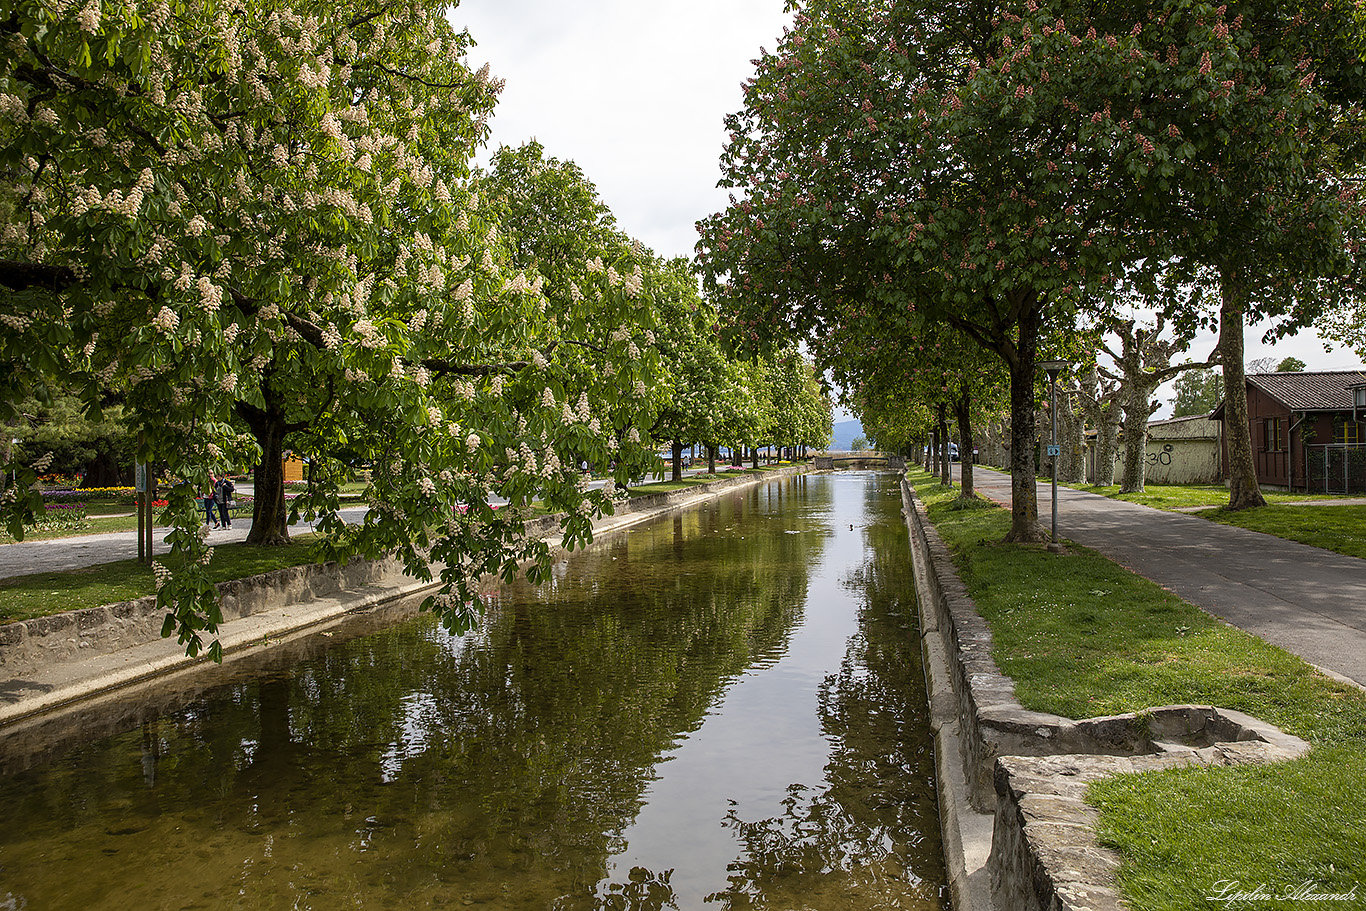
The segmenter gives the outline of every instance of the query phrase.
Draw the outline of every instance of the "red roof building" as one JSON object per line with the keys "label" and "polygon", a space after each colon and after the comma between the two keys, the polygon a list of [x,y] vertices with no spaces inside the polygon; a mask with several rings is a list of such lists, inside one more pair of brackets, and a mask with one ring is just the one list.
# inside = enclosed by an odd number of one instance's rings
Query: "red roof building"
{"label": "red roof building", "polygon": [[[1354,389],[1366,389],[1366,371],[1304,372],[1253,374],[1246,376],[1249,420],[1258,484],[1265,487],[1335,493],[1358,492],[1366,489],[1366,408],[1354,405]],[[1224,478],[1228,478],[1227,434],[1221,432],[1221,447]],[[1225,404],[1221,403],[1209,417],[1223,424]]]}

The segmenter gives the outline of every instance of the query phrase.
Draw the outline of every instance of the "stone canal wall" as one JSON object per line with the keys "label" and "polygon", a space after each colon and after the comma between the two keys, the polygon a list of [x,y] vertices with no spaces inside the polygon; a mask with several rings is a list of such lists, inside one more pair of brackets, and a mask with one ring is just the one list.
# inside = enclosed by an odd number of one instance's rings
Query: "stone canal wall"
{"label": "stone canal wall", "polygon": [[[0,729],[24,718],[144,680],[181,671],[195,663],[174,640],[160,637],[166,610],[157,608],[155,595],[144,598],[0,625]],[[303,565],[217,585],[224,621],[217,636],[226,654],[254,650],[300,632],[320,629],[351,614],[409,600],[415,613],[418,599],[438,587],[406,576],[397,560]],[[595,534],[607,534],[667,512],[688,507],[731,491],[807,471],[804,465],[788,465],[760,472],[748,472],[683,490],[635,497],[618,503],[615,514],[594,522]],[[528,533],[558,546],[559,516],[547,516],[528,524]],[[496,576],[486,580],[486,591],[501,583]]]}
{"label": "stone canal wall", "polygon": [[1016,699],[1013,684],[993,662],[991,634],[955,571],[948,551],[909,485],[903,480],[903,501],[911,538],[932,719],[936,737],[941,819],[954,906],[961,911],[1109,911],[1122,908],[1114,882],[1119,857],[1100,845],[1093,830],[1099,813],[1083,801],[1089,783],[1109,775],[1194,765],[1223,765],[1288,760],[1308,750],[1305,742],[1246,714],[1208,706],[1162,706],[1135,713],[1080,720],[1025,710]]}
{"label": "stone canal wall", "polygon": [[[24,677],[45,666],[113,652],[160,639],[166,611],[157,607],[155,595],[142,598],[0,625],[0,676]],[[362,591],[376,584],[395,581],[402,571],[395,560],[378,561],[357,561],[344,566],[335,562],[297,566],[218,584],[219,602],[226,623],[274,608]]]}

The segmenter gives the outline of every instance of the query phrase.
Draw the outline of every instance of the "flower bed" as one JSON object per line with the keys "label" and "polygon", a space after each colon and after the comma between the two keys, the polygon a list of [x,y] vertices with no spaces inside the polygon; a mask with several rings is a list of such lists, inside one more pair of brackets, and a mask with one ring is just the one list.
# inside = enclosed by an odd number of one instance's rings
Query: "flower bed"
{"label": "flower bed", "polygon": [[[91,527],[92,523],[88,519],[86,502],[75,503],[52,503],[46,504],[43,516],[30,526],[27,526],[28,530],[38,532],[72,530]],[[0,528],[0,539],[13,540],[8,533]]]}
{"label": "flower bed", "polygon": [[132,487],[111,487],[109,488],[62,488],[42,489],[41,493],[45,502],[51,504],[77,502],[87,503],[92,502],[112,503],[119,505],[136,505],[136,490]]}

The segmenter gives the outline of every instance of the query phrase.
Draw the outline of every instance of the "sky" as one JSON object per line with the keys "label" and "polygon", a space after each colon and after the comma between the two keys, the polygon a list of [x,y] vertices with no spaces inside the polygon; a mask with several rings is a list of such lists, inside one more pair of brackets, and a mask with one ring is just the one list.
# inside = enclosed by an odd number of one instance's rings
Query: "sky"
{"label": "sky", "polygon": [[534,138],[544,146],[549,157],[574,160],[596,186],[623,231],[664,257],[691,256],[697,238],[695,222],[727,205],[726,193],[716,188],[725,136],[723,117],[742,108],[741,83],[752,75],[760,46],[773,49],[789,20],[778,0],[463,0],[451,16],[457,27],[467,27],[477,44],[467,59],[476,68],[485,62],[506,84],[492,120],[491,149],[501,145],[518,146]]}
{"label": "sky", "polygon": [[[549,157],[574,160],[595,185],[623,231],[665,257],[693,255],[696,221],[725,207],[728,194],[715,186],[720,176],[719,161],[726,136],[722,118],[742,107],[741,83],[752,75],[760,46],[773,50],[790,18],[777,0],[464,0],[451,15],[457,28],[468,28],[477,44],[467,58],[476,69],[484,63],[507,83],[493,118],[489,150],[539,140]],[[1266,326],[1250,326],[1246,333],[1246,359],[1297,357],[1316,370],[1362,369],[1362,361],[1343,347],[1328,353],[1312,329],[1269,346],[1261,341]],[[1204,360],[1214,345],[1214,335],[1201,335],[1190,348],[1189,359]],[[1169,385],[1158,392],[1167,415],[1171,394]]]}

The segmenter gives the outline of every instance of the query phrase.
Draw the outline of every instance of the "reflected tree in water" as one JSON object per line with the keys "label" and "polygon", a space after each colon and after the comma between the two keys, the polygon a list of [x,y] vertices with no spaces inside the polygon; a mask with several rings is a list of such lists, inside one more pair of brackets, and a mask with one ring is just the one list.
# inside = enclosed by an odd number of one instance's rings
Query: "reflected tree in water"
{"label": "reflected tree in water", "polygon": [[898,498],[893,502],[882,485],[869,485],[866,505],[872,521],[865,527],[867,562],[844,581],[859,598],[859,633],[851,639],[839,672],[826,677],[820,690],[819,709],[823,732],[833,743],[824,790],[790,785],[780,816],[746,822],[733,807],[724,822],[735,834],[743,853],[729,866],[728,888],[708,896],[708,901],[729,909],[784,906],[819,896],[826,907],[947,908],[934,779],[918,770],[933,767],[927,707],[922,689],[907,682],[923,680],[909,552]]}
{"label": "reflected tree in water", "polygon": [[[427,622],[332,646],[297,668],[230,688],[216,697],[148,721],[144,729],[70,751],[55,774],[22,773],[0,781],[10,826],[0,837],[0,849],[23,875],[30,896],[73,893],[59,866],[23,862],[106,840],[104,819],[132,819],[146,847],[111,862],[96,856],[86,888],[93,896],[123,879],[129,862],[139,864],[140,880],[126,889],[129,907],[152,898],[176,877],[177,858],[194,853],[203,884],[232,882],[241,907],[274,907],[286,896],[299,907],[330,908],[369,893],[406,906],[463,900],[529,908],[673,908],[668,874],[640,873],[619,884],[601,884],[661,756],[701,723],[707,711],[753,663],[781,653],[801,617],[809,570],[825,541],[821,534],[794,534],[790,517],[743,516],[739,501],[717,504],[630,534],[567,562],[543,588],[504,591],[481,631],[457,640]],[[144,756],[156,765],[154,787],[145,778]]]}

